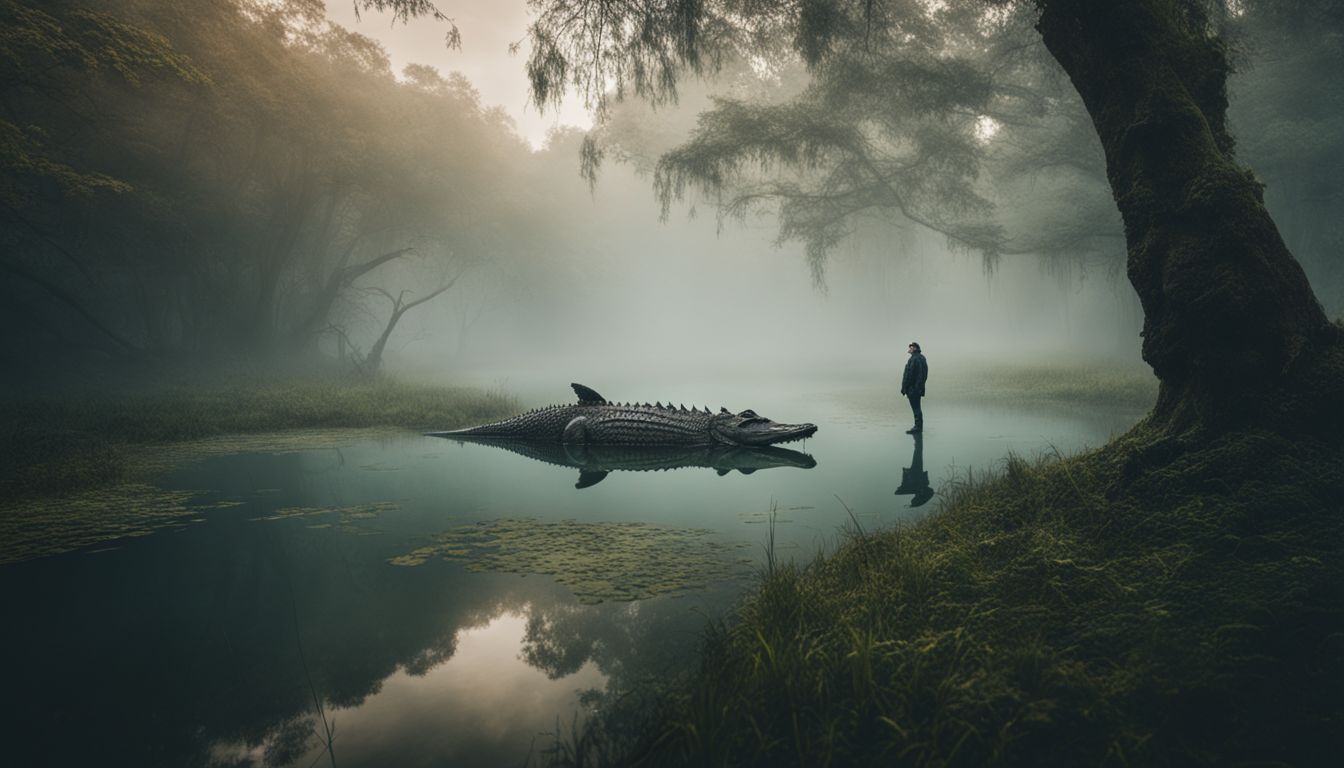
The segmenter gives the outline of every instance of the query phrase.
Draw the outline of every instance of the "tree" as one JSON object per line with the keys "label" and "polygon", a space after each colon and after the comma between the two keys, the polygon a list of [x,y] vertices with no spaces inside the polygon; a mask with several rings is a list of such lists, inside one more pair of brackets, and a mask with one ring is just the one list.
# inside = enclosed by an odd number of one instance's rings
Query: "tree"
{"label": "tree", "polygon": [[484,254],[505,258],[534,237],[525,228],[501,226],[528,215],[513,191],[528,152],[501,112],[483,108],[467,81],[413,65],[399,82],[379,44],[325,21],[322,4],[306,0],[192,0],[171,4],[142,0],[33,2],[0,1],[0,235],[0,271],[13,277],[0,290],[16,355],[43,363],[77,350],[79,365],[102,359],[144,362],[232,356],[283,358],[316,352],[319,339],[345,301],[382,279],[395,292],[389,273],[414,247],[451,267],[450,253],[475,262]]}
{"label": "tree", "polygon": [[[861,48],[836,53],[798,94],[788,61],[773,63],[743,96],[716,99],[685,143],[662,154],[655,167],[655,183],[666,210],[693,187],[714,201],[723,215],[738,216],[760,208],[773,209],[780,222],[779,241],[802,240],[817,281],[822,281],[828,251],[873,215],[943,233],[952,246],[981,252],[991,269],[1001,255],[1035,254],[1052,260],[1112,262],[1124,235],[1106,185],[1102,152],[1080,102],[1045,54],[1020,11],[985,20],[948,19],[948,10],[925,4],[913,7],[882,36],[867,35]],[[621,141],[621,109],[601,132]]]}
{"label": "tree", "polygon": [[[62,225],[100,205],[114,205],[134,188],[117,174],[104,172],[71,148],[92,122],[104,116],[95,97],[99,84],[138,90],[146,81],[176,80],[197,87],[209,79],[161,37],[94,10],[60,7],[46,11],[7,1],[0,3],[0,62],[5,74],[0,89],[0,218],[7,231],[0,245],[0,269],[35,289],[73,315],[91,346],[121,354],[139,354],[142,346],[105,317],[84,290],[99,281],[99,265],[67,240]],[[67,205],[67,216],[52,216],[52,203],[58,201]],[[50,330],[61,325],[40,316],[34,321]],[[29,317],[42,314],[35,308]]]}
{"label": "tree", "polygon": [[380,371],[386,344],[403,316],[411,309],[431,301],[452,288],[459,278],[460,274],[450,279],[446,280],[423,296],[407,301],[409,291],[403,290],[395,296],[381,288],[373,290],[392,303],[392,310],[384,328],[365,357],[363,367],[366,373],[376,373]]}
{"label": "tree", "polygon": [[[1322,354],[1338,355],[1340,330],[1329,323],[1300,266],[1287,250],[1264,206],[1259,181],[1236,161],[1226,123],[1227,51],[1199,5],[1151,0],[1122,4],[1074,0],[1042,2],[1038,27],[1047,48],[1066,71],[1085,103],[1106,155],[1108,177],[1126,229],[1129,276],[1145,312],[1143,355],[1162,382],[1155,416],[1175,428],[1198,424],[1218,426],[1242,420],[1247,414],[1292,419],[1300,429],[1313,414],[1330,414],[1326,427],[1337,427],[1342,392],[1339,383],[1310,381],[1323,366]],[[1275,414],[1274,399],[1298,397],[1303,378],[1320,388],[1303,413]]]}

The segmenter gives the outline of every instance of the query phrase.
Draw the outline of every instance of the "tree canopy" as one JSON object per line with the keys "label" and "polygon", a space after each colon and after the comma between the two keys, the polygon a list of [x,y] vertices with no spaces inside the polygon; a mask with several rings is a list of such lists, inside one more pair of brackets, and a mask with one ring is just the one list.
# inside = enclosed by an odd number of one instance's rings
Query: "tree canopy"
{"label": "tree canopy", "polygon": [[[482,107],[473,88],[459,76],[446,77],[427,67],[411,67],[399,81],[377,42],[326,22],[321,2],[145,2],[24,4],[5,0],[0,49],[6,71],[0,120],[0,217],[6,221],[0,266],[8,274],[6,312],[23,345],[90,349],[121,357],[183,357],[223,353],[268,354],[307,349],[366,313],[387,313],[368,288],[428,294],[474,263],[519,252],[530,235],[505,221],[528,208],[516,198],[527,150],[502,113]],[[408,282],[398,286],[387,265],[398,266]]]}

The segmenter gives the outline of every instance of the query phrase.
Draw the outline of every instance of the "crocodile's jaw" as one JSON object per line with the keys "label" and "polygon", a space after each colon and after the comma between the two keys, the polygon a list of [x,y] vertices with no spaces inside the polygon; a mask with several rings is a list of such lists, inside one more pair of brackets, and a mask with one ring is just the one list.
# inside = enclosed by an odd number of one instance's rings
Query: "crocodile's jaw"
{"label": "crocodile's jaw", "polygon": [[817,425],[809,423],[802,424],[774,424],[762,429],[752,429],[740,430],[731,437],[736,444],[761,446],[785,443],[804,439],[816,433]]}

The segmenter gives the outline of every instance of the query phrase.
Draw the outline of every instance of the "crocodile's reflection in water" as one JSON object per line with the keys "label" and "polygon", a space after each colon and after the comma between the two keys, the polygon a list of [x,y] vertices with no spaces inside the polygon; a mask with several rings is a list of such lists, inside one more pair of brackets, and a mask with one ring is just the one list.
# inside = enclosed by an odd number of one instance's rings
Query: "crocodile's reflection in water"
{"label": "crocodile's reflection in water", "polygon": [[741,446],[719,445],[697,446],[633,446],[568,444],[551,441],[528,441],[496,438],[482,439],[459,435],[444,435],[447,439],[496,446],[539,461],[579,469],[580,475],[575,487],[581,489],[597,484],[613,471],[654,471],[693,467],[713,469],[721,476],[734,470],[749,475],[757,470],[778,467],[809,469],[816,466],[816,460],[808,454],[774,446]]}

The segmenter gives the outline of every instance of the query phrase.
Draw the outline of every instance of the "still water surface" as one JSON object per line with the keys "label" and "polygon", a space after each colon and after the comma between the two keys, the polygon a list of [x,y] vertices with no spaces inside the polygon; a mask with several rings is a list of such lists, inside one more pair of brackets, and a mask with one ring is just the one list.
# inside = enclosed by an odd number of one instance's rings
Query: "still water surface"
{"label": "still water surface", "polygon": [[[578,469],[541,463],[497,448],[417,436],[362,438],[342,448],[219,456],[181,467],[158,480],[164,488],[197,490],[200,501],[234,503],[202,515],[198,523],[85,551],[0,567],[8,709],[3,721],[8,765],[330,765],[324,742],[329,728],[337,765],[520,765],[604,700],[689,663],[707,618],[721,616],[751,583],[753,569],[763,562],[773,509],[776,554],[804,561],[834,545],[852,518],[869,530],[917,518],[938,505],[921,489],[926,471],[930,487],[996,466],[1010,450],[1027,456],[1099,445],[1140,418],[1132,409],[1017,408],[926,399],[927,432],[920,442],[905,433],[909,411],[894,395],[813,386],[809,392],[755,393],[750,402],[730,403],[780,421],[817,423],[818,435],[787,447],[813,456],[817,466],[764,468],[747,474],[692,467],[660,472],[613,471],[594,486],[577,489]],[[633,535],[658,552],[684,552],[691,571],[649,572],[604,552],[583,552],[583,541],[620,542]],[[532,560],[492,561],[507,539],[532,547]],[[436,533],[487,530],[496,538],[471,545]],[[554,567],[546,542],[571,552]],[[545,575],[579,567],[578,575]]]}

